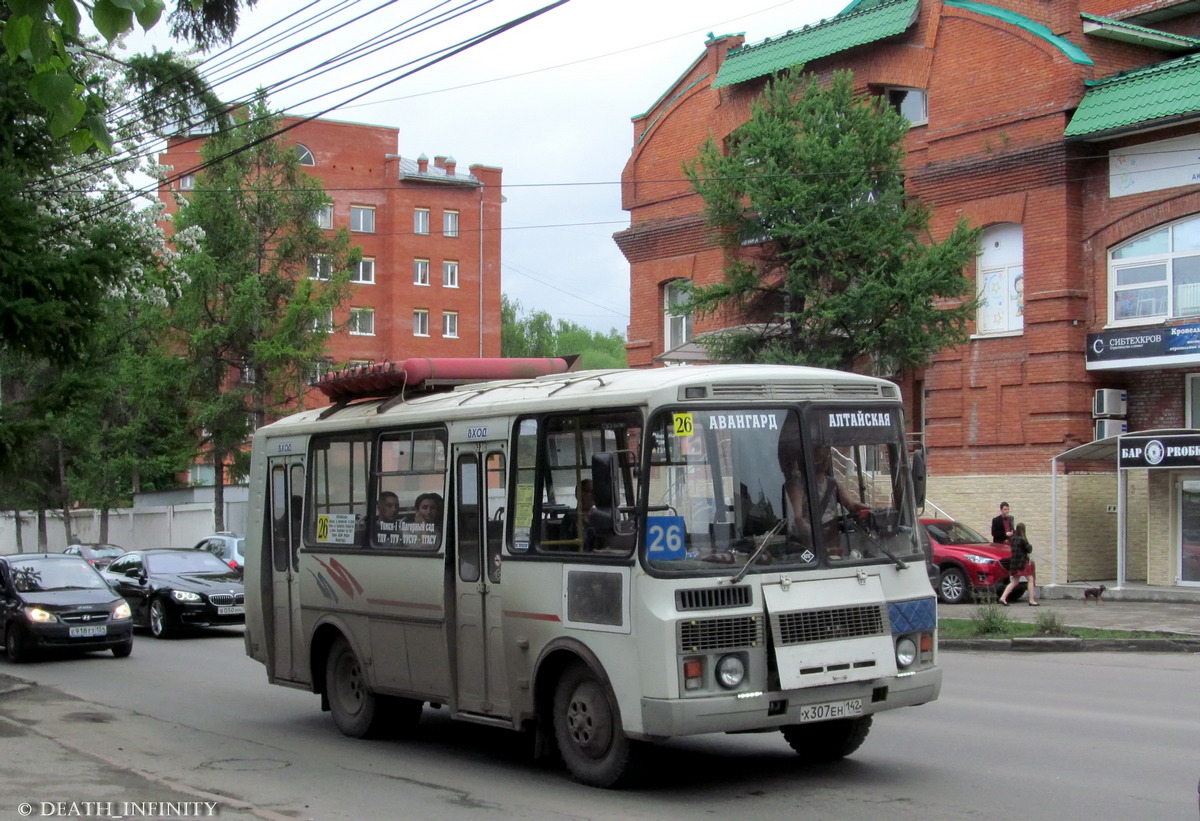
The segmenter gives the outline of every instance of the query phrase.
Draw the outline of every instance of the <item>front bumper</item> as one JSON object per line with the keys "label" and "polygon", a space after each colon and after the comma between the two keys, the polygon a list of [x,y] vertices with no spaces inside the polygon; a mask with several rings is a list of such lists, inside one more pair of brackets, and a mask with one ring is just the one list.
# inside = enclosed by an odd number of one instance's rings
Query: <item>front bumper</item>
{"label": "front bumper", "polygon": [[71,626],[65,624],[36,623],[25,622],[24,627],[24,635],[32,646],[41,649],[105,650],[130,643],[133,637],[133,624],[130,618],[106,622],[103,626],[106,633],[102,636],[70,636]]}
{"label": "front bumper", "polygon": [[[230,607],[219,607],[210,603],[202,602],[200,603],[183,603],[177,605],[176,611],[181,623],[194,626],[209,625],[239,625],[245,623],[245,605],[234,606],[241,612],[228,612]],[[226,612],[222,613],[223,608]]]}
{"label": "front bumper", "polygon": [[726,695],[710,697],[671,699],[643,698],[641,702],[642,732],[631,732],[630,737],[648,739],[711,733],[743,732],[777,728],[800,723],[800,709],[805,706],[861,698],[863,702],[863,716],[901,707],[919,705],[936,699],[941,690],[942,672],[938,667],[889,678],[744,696]]}

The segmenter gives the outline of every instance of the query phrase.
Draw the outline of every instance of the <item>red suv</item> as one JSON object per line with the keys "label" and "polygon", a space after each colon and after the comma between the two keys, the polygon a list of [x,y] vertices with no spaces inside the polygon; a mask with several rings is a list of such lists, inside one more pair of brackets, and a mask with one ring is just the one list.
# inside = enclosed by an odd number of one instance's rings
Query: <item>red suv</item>
{"label": "red suv", "polygon": [[[934,565],[937,570],[936,592],[940,601],[951,604],[969,601],[975,588],[989,588],[999,597],[1011,578],[1008,569],[1012,552],[1008,545],[994,543],[961,522],[948,519],[922,518],[921,522],[930,538]],[[1025,594],[1027,586],[1022,575],[1022,580],[1008,597],[1010,601],[1018,601]],[[1029,571],[1035,575],[1035,564],[1030,560]]]}

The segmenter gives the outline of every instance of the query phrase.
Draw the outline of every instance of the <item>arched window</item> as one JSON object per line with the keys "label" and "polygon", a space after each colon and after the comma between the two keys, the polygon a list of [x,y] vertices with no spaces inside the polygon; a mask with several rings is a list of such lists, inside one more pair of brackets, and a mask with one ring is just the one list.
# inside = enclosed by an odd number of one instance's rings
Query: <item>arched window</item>
{"label": "arched window", "polygon": [[1003,223],[987,228],[983,233],[981,254],[978,260],[977,291],[979,298],[976,331],[977,335],[994,335],[1020,333],[1023,329],[1024,293],[1023,258],[1023,229],[1020,224]]}
{"label": "arched window", "polygon": [[663,287],[665,323],[664,330],[665,351],[669,351],[692,340],[692,314],[674,314],[671,307],[686,304],[687,298],[686,292],[683,287],[687,280],[676,280],[668,283]]}
{"label": "arched window", "polygon": [[1111,249],[1109,255],[1109,316],[1111,324],[1133,324],[1159,321],[1163,319],[1200,316],[1200,216],[1191,218],[1145,233]]}
{"label": "arched window", "polygon": [[300,166],[315,166],[315,159],[310,149],[302,144],[297,144],[295,147]]}

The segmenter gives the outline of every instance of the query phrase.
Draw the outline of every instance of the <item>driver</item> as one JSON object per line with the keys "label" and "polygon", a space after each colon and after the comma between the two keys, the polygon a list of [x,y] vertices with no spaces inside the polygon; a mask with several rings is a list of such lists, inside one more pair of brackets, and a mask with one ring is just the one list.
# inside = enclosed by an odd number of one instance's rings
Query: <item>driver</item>
{"label": "driver", "polygon": [[[819,524],[826,545],[831,547],[837,543],[838,519],[843,510],[859,515],[871,509],[839,485],[833,473],[832,452],[828,445],[820,444],[814,451],[814,482]],[[795,535],[805,542],[810,541],[811,523],[808,507],[808,497],[803,466],[803,453],[797,425],[790,420],[781,433],[778,448],[779,463],[785,478],[785,494],[791,510],[791,523]]]}

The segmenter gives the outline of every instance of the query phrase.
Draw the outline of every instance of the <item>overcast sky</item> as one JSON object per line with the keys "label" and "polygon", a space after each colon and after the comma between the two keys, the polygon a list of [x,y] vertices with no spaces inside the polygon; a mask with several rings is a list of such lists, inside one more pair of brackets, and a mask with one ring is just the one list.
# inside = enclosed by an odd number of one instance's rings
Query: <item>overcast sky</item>
{"label": "overcast sky", "polygon": [[[572,0],[491,39],[352,102],[351,98],[395,76],[399,67],[476,36],[547,5],[552,0],[453,0],[435,8],[459,16],[428,29],[368,55],[370,39],[433,6],[436,0],[317,1],[306,7],[297,0],[262,0],[258,9],[244,16],[230,54],[242,54],[284,29],[281,18],[307,23],[262,52],[264,56],[292,48],[287,57],[248,71],[244,61],[221,68],[219,54],[210,55],[202,69],[217,85],[224,99],[233,99],[311,68],[347,49],[365,56],[340,68],[322,70],[270,95],[271,106],[291,114],[322,114],[331,119],[398,127],[400,155],[452,155],[461,169],[476,163],[504,168],[502,291],[528,311],[543,311],[604,333],[613,328],[624,337],[629,315],[629,268],[611,236],[630,224],[620,205],[619,176],[632,148],[632,117],[646,112],[703,51],[706,35],[743,32],[750,44],[834,15],[851,0]],[[383,71],[392,73],[351,88],[341,87]],[[377,7],[384,8],[354,24],[348,21]],[[133,38],[128,47],[144,51],[146,43]],[[334,28],[307,46],[300,42]],[[161,22],[153,40],[162,48]],[[327,20],[308,19],[329,11]]]}

